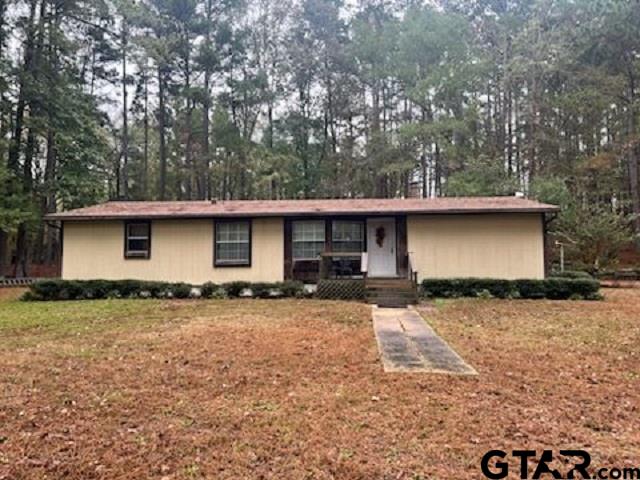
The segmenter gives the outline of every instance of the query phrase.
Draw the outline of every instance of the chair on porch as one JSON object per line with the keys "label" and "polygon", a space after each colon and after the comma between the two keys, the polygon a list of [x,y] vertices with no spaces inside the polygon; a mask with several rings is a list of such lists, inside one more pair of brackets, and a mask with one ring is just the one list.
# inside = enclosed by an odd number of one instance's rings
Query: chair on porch
{"label": "chair on porch", "polygon": [[336,278],[341,277],[351,277],[354,275],[353,260],[352,258],[340,257],[332,261],[332,269],[334,274]]}
{"label": "chair on porch", "polygon": [[[320,274],[320,278],[328,279],[329,278],[352,278],[364,275],[366,268],[366,253],[360,253],[362,254],[343,252],[323,252],[320,256],[321,263]],[[357,263],[361,266],[358,268]]]}

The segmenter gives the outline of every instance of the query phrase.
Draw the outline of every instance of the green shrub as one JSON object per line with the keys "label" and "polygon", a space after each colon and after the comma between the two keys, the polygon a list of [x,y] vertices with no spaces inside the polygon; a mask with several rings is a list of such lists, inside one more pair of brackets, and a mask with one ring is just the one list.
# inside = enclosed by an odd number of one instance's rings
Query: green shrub
{"label": "green shrub", "polygon": [[477,293],[478,298],[486,299],[490,299],[495,297],[488,291],[490,290],[485,289],[484,289]]}
{"label": "green shrub", "polygon": [[244,281],[235,281],[233,282],[229,282],[222,285],[222,287],[230,298],[238,298],[242,292],[242,291],[251,287],[251,283]]}
{"label": "green shrub", "polygon": [[[142,298],[165,298],[168,293],[168,284],[164,282],[144,281],[146,282],[141,282],[140,286],[141,290],[139,296]],[[149,293],[146,295],[141,295],[145,292]]]}
{"label": "green shrub", "polygon": [[497,279],[493,280],[473,278],[460,278],[458,279],[433,279],[423,281],[422,286],[423,295],[430,297],[442,297],[446,298],[467,297],[474,297],[488,294],[493,297],[500,298],[512,298],[518,293],[512,281]]}
{"label": "green shrub", "polygon": [[108,281],[102,280],[91,280],[86,282],[83,286],[84,294],[84,298],[93,299],[102,299],[107,297],[110,291],[110,286]]}
{"label": "green shrub", "polygon": [[228,298],[228,296],[224,289],[220,288],[219,288],[213,292],[210,297],[206,297],[208,298],[213,299],[224,299]]}
{"label": "green shrub", "polygon": [[31,299],[44,300],[59,300],[59,293],[63,285],[63,280],[44,280],[42,281],[36,282],[30,286]]}
{"label": "green shrub", "polygon": [[267,282],[258,282],[254,283],[242,282],[233,282],[223,285],[226,292],[229,297],[239,297],[244,289],[250,289],[252,298],[266,298],[289,297],[298,297],[302,295],[303,291],[303,284],[299,282],[289,281],[285,282],[277,282],[273,283]]}
{"label": "green shrub", "polygon": [[42,299],[40,298],[39,298],[35,295],[33,291],[29,290],[25,292],[24,292],[20,298],[21,301],[38,301]]}
{"label": "green shrub", "polygon": [[136,280],[86,280],[82,281],[62,280],[43,280],[30,285],[30,295],[25,295],[24,300],[73,300],[88,299],[153,297],[158,298],[165,296],[168,289],[169,284],[160,282],[148,282]]}
{"label": "green shrub", "polygon": [[567,282],[567,279],[558,277],[556,278],[549,278],[544,281],[546,292],[546,297],[550,299],[567,299],[571,297],[571,295],[576,294],[581,295],[576,289],[576,284]]}
{"label": "green shrub", "polygon": [[[85,280],[81,281],[67,280],[44,280],[32,284],[29,291],[23,295],[23,300],[27,301],[44,300],[42,301],[118,298],[188,298],[192,296],[193,285],[181,282],[175,283],[132,280]],[[262,282],[254,283],[240,281],[227,283],[221,286],[208,282],[201,286],[201,298],[224,298],[229,297],[238,298],[245,289],[251,290],[254,297],[261,298],[284,297],[302,297],[304,290],[302,283],[292,281],[273,283]]]}
{"label": "green shrub", "polygon": [[115,286],[115,290],[119,293],[120,297],[125,298],[129,298],[136,297],[141,290],[141,288],[144,282],[137,280],[132,280],[128,279],[126,280],[120,280],[114,282]]}
{"label": "green shrub", "polygon": [[593,279],[592,275],[585,271],[573,270],[566,270],[562,272],[557,271],[551,273],[550,277],[562,278],[579,279]]}
{"label": "green shrub", "polygon": [[599,290],[600,286],[600,282],[596,280],[592,279],[576,279],[572,281],[573,285],[573,293],[577,293],[581,295],[588,300],[602,300],[604,297],[600,294]]}
{"label": "green shrub", "polygon": [[185,283],[179,282],[180,283],[175,283],[170,286],[169,290],[174,298],[180,299],[184,299],[189,298],[192,289],[191,285]]}
{"label": "green shrub", "polygon": [[249,287],[252,293],[252,297],[257,298],[268,298],[272,296],[272,292],[276,289],[277,285],[270,283],[260,282],[252,283]]}
{"label": "green shrub", "polygon": [[584,298],[585,300],[598,301],[604,300],[605,297],[600,292],[596,292],[596,293],[589,294],[588,296]]}
{"label": "green shrub", "polygon": [[547,297],[547,290],[545,280],[529,279],[523,279],[519,280],[514,281],[517,290],[520,294],[520,298],[531,299],[543,299]]}
{"label": "green shrub", "polygon": [[564,299],[575,298],[598,299],[599,282],[593,279],[579,278],[568,278],[552,277],[545,279],[528,279],[510,280],[475,278],[447,279],[424,279],[421,285],[422,295],[428,297],[456,298],[461,297],[480,297],[487,298],[491,296],[499,298],[552,299]]}
{"label": "green shrub", "polygon": [[214,294],[216,294],[220,289],[220,287],[216,284],[212,282],[207,282],[201,286],[201,294],[202,298],[213,298]]}
{"label": "green shrub", "polygon": [[304,285],[302,282],[289,280],[279,284],[279,289],[284,297],[302,297],[304,294]]}

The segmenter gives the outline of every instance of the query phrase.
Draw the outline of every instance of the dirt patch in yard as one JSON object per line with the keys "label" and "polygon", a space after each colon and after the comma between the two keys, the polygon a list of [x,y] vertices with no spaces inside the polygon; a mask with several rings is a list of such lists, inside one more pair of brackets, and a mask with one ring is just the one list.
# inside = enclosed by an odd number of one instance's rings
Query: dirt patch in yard
{"label": "dirt patch in yard", "polygon": [[[4,338],[0,321],[0,478],[122,479],[127,478],[191,479],[196,478],[421,479],[480,478],[479,458],[490,448],[586,448],[594,456],[594,465],[619,466],[640,462],[639,380],[640,290],[614,290],[604,302],[462,300],[431,303],[424,315],[441,335],[481,373],[478,377],[383,373],[371,327],[369,306],[354,303],[307,301],[160,301],[106,302],[98,333],[84,328],[81,320],[62,330],[47,322],[45,331],[31,324],[21,332],[15,321],[7,320],[11,334]],[[65,302],[58,304],[36,304],[62,319],[82,314]],[[103,304],[88,301],[85,308],[100,310]],[[36,314],[30,309],[13,311],[26,317]],[[123,322],[123,315],[140,321]]]}

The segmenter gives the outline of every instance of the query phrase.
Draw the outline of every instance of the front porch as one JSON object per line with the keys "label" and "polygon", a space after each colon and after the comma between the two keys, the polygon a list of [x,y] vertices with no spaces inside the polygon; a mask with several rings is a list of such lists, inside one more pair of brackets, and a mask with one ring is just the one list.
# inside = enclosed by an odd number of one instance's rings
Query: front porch
{"label": "front porch", "polygon": [[414,274],[407,249],[407,223],[405,214],[394,216],[350,216],[310,217],[285,219],[284,229],[285,237],[285,279],[317,284],[320,279],[330,279],[401,278],[413,280]]}

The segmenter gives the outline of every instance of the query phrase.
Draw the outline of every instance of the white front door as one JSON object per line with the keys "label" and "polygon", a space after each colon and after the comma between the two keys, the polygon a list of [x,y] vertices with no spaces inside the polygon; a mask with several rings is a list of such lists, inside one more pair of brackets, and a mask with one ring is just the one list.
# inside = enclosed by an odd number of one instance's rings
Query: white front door
{"label": "white front door", "polygon": [[393,277],[397,276],[396,263],[396,224],[394,218],[371,218],[367,220],[367,241],[368,277]]}

